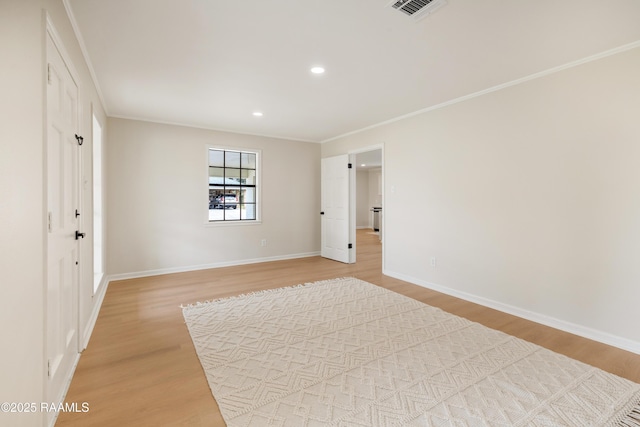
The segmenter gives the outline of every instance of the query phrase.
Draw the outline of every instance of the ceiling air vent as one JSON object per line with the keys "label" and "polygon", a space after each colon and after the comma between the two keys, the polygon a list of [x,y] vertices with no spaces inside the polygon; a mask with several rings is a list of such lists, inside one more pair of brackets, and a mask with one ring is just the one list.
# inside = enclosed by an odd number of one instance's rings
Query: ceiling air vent
{"label": "ceiling air vent", "polygon": [[423,18],[434,12],[441,7],[447,4],[447,0],[394,0],[388,5],[410,16],[416,20],[422,19]]}

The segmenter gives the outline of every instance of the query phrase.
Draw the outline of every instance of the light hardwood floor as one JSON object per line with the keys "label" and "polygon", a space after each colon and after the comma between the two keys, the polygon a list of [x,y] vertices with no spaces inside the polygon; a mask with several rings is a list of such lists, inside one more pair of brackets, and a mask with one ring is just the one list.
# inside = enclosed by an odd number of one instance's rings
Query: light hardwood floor
{"label": "light hardwood floor", "polygon": [[382,275],[381,268],[381,246],[377,237],[368,230],[358,230],[357,263],[348,265],[316,257],[174,274],[114,282],[110,284],[89,345],[82,355],[67,395],[67,402],[89,403],[89,413],[62,413],[55,426],[225,426],[210,391],[182,316],[180,305],[256,291],[339,277],[352,276],[376,284],[452,313],[535,343],[636,382],[640,382],[640,356],[547,327],[414,285]]}

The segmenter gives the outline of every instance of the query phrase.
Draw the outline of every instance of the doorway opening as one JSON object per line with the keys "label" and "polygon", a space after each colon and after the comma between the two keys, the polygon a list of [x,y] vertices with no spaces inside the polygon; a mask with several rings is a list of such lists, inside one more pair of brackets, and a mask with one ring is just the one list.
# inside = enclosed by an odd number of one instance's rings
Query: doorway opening
{"label": "doorway opening", "polygon": [[350,232],[357,245],[356,234],[362,238],[363,232],[377,237],[382,246],[383,232],[383,218],[382,214],[384,197],[383,146],[374,146],[350,153],[350,161],[354,164],[355,176],[350,204],[351,218],[351,228]]}
{"label": "doorway opening", "polygon": [[370,229],[374,232],[380,234],[381,232],[381,221],[380,214],[382,210],[382,149],[374,150],[355,154],[356,182],[355,225],[357,229]]}
{"label": "doorway opening", "polygon": [[[374,146],[349,153],[321,159],[321,256],[336,261],[351,264],[356,262],[357,229],[374,228],[372,207],[376,208],[376,215],[380,215],[382,209],[384,188],[383,146]],[[381,244],[384,218],[377,218],[377,231],[373,231]]]}

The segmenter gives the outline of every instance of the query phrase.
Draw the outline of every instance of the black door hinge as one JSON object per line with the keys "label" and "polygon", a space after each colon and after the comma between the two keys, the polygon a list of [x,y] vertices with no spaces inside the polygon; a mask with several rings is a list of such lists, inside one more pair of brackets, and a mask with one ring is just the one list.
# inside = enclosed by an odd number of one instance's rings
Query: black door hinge
{"label": "black door hinge", "polygon": [[348,168],[351,169],[352,169],[352,163],[348,163]]}
{"label": "black door hinge", "polygon": [[353,248],[353,244],[351,243],[348,244],[348,249],[352,249]]}

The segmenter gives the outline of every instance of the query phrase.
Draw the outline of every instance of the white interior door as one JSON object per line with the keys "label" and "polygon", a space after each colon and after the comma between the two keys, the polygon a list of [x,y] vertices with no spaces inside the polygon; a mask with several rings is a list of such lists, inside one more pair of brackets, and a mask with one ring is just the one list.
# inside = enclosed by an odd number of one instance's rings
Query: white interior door
{"label": "white interior door", "polygon": [[78,228],[77,210],[79,206],[79,146],[75,136],[78,131],[78,88],[68,68],[50,36],[47,36],[47,47],[48,74],[47,79],[47,164],[48,200],[47,205],[48,217],[46,316],[46,354],[48,367],[47,402],[58,402],[65,391],[78,353],[78,325],[79,241],[76,235]]}
{"label": "white interior door", "polygon": [[350,171],[348,154],[334,157],[321,159],[321,255],[327,258],[346,263],[352,262],[350,254],[354,249],[349,249],[350,223]]}

